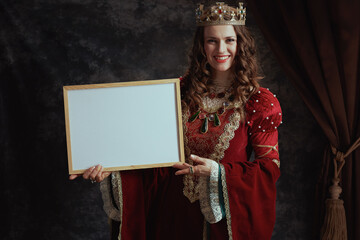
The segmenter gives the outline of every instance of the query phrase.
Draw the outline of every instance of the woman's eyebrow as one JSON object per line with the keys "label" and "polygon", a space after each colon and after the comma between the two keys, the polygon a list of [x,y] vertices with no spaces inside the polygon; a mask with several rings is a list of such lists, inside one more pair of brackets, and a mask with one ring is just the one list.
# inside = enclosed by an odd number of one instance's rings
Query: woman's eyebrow
{"label": "woman's eyebrow", "polygon": [[[208,36],[204,38],[208,39],[218,39],[218,37],[210,36]],[[230,36],[223,37],[226,39],[229,38],[236,38],[236,36],[234,35]]]}

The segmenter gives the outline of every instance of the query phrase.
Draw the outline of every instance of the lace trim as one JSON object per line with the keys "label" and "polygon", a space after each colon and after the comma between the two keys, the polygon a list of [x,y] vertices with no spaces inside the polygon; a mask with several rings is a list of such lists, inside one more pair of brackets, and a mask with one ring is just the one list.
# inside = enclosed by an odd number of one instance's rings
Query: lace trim
{"label": "lace trim", "polygon": [[220,136],[218,144],[215,146],[214,153],[210,155],[210,159],[217,161],[219,163],[222,158],[224,157],[224,153],[229,147],[229,141],[233,139],[235,135],[235,131],[239,128],[240,122],[240,113],[234,109],[234,112],[230,117],[229,123],[225,125],[223,134]]}
{"label": "lace trim", "polygon": [[[113,172],[110,177],[112,179],[107,179],[106,181],[102,181],[100,184],[100,189],[102,194],[103,204],[104,202],[103,208],[108,217],[116,221],[121,221],[121,219],[122,205],[120,208],[120,204],[117,198],[115,196],[115,204],[112,200],[111,193],[114,189],[114,193],[118,193],[118,190],[120,186],[121,189],[121,182],[119,187],[118,187],[113,176]],[[113,190],[111,187],[110,180],[112,182]],[[116,203],[116,208],[115,206]]]}
{"label": "lace trim", "polygon": [[206,220],[204,220],[203,229],[203,240],[208,240],[207,231],[207,224]]}
{"label": "lace trim", "polygon": [[[227,102],[227,100],[230,94],[227,94],[225,98],[220,98],[222,99],[217,98],[211,99],[211,98],[207,96],[202,99],[202,104],[201,108],[205,111],[209,113],[213,113],[217,112],[220,108],[224,106],[224,102]],[[227,108],[227,109],[236,108],[240,107],[240,103],[237,101],[235,102],[229,102],[228,101],[229,105]]]}
{"label": "lace trim", "polygon": [[219,197],[218,179],[219,175],[219,165],[214,161],[212,161],[211,172],[210,177],[201,177],[199,183],[200,187],[202,190],[199,197],[200,207],[203,214],[206,220],[210,223],[214,223],[218,222],[222,219],[222,215]]}
{"label": "lace trim", "polygon": [[[189,200],[192,203],[199,199],[199,190],[200,186],[198,183],[199,180],[197,176],[186,174],[183,178],[183,185],[184,183],[183,193]],[[187,121],[188,123],[189,114],[188,112],[182,115],[183,125],[184,145],[186,162],[187,162],[192,165],[193,165],[193,161],[189,158],[190,154],[190,149],[188,146],[188,140],[187,135],[188,129],[186,125]]]}
{"label": "lace trim", "polygon": [[[184,141],[184,146],[186,161],[189,161],[190,151],[189,147],[188,146],[188,140],[187,135],[188,129],[186,124],[188,121],[189,115],[188,111],[187,113],[183,113],[182,116],[183,131],[184,139],[183,137]],[[191,162],[193,161],[191,160],[190,160]]]}
{"label": "lace trim", "polygon": [[[123,209],[123,197],[122,186],[121,175],[119,171],[118,171],[114,173],[113,184],[114,186],[118,186],[117,190],[118,192],[118,196],[119,204],[118,202],[120,213],[120,219],[119,231],[118,240],[121,240],[121,231],[122,227]],[[114,192],[114,196],[117,196],[116,193],[117,192]]]}
{"label": "lace trim", "polygon": [[221,174],[221,178],[223,189],[223,194],[225,207],[225,211],[227,223],[227,227],[229,238],[229,240],[232,240],[233,238],[232,234],[231,221],[231,216],[229,204],[229,200],[227,186],[226,182],[225,169],[223,165],[221,164],[220,163]]}
{"label": "lace trim", "polygon": [[115,201],[115,203],[118,207],[117,214],[115,218],[111,218],[113,219],[120,222],[118,240],[121,240],[122,219],[123,215],[123,197],[122,186],[121,175],[119,171],[118,171],[111,173],[111,181],[113,188],[113,193]]}
{"label": "lace trim", "polygon": [[[235,131],[239,128],[240,122],[240,116],[239,112],[234,109],[234,113],[230,115],[229,122],[224,127],[224,131],[219,138],[219,143],[215,146],[214,151],[210,156],[210,160],[211,159],[219,163],[224,156],[224,152],[228,149],[230,140],[232,140],[235,135]],[[185,175],[183,178],[183,185],[184,183],[183,193],[189,200],[192,204],[197,200],[199,200],[200,190],[199,178],[193,175]],[[186,124],[188,122],[189,114],[188,112],[183,114],[183,123],[184,141],[186,160],[189,164],[193,164],[192,160],[187,157],[190,155],[190,150],[188,146],[188,140],[186,136],[188,130]]]}
{"label": "lace trim", "polygon": [[199,180],[196,176],[187,174],[183,178],[184,187],[183,190],[183,194],[188,198],[191,203],[193,203],[197,200],[199,200],[200,192],[200,187]]}

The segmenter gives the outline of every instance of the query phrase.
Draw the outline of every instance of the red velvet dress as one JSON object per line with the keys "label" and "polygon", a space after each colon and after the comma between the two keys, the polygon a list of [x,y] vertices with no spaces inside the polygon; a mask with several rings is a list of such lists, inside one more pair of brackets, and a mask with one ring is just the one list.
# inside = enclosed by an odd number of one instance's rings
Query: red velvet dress
{"label": "red velvet dress", "polygon": [[[221,125],[216,127],[210,121],[208,133],[204,134],[199,131],[203,120],[198,119],[191,123],[186,120],[190,116],[184,115],[185,147],[187,154],[191,153],[203,157],[209,158],[219,163],[219,175],[221,199],[222,206],[225,211],[225,216],[218,222],[209,224],[205,219],[200,207],[199,195],[206,195],[208,185],[196,185],[200,180],[190,176],[175,176],[176,169],[170,168],[162,168],[119,172],[113,173],[109,181],[104,181],[101,185],[104,202],[104,208],[111,219],[117,220],[114,231],[118,235],[120,229],[119,239],[160,239],[192,239],[196,240],[205,239],[263,240],[270,239],[275,222],[275,210],[276,190],[275,183],[280,174],[279,168],[278,135],[277,128],[281,122],[281,109],[279,103],[274,95],[266,89],[260,88],[258,92],[251,97],[246,106],[246,119],[242,122],[236,110],[230,109],[220,116]],[[255,160],[250,163],[249,159],[252,151],[255,151]]]}

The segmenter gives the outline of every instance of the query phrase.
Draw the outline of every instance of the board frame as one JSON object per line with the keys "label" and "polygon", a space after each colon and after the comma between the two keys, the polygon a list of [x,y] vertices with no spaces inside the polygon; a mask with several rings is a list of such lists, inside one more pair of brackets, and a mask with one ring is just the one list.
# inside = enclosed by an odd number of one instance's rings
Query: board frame
{"label": "board frame", "polygon": [[[180,80],[176,78],[172,79],[150,80],[126,82],[95,84],[63,86],[66,135],[69,174],[79,174],[84,173],[86,169],[95,165],[100,164],[104,166],[104,171],[112,171],[138,169],[161,167],[169,167],[176,163],[185,162],[184,152],[183,129],[181,106],[180,85]],[[110,164],[104,159],[99,160],[96,164],[91,156],[101,156],[101,151],[96,153],[96,146],[86,151],[81,151],[82,148],[96,140],[89,137],[78,140],[86,132],[82,130],[82,124],[76,124],[81,118],[90,119],[83,116],[88,112],[82,109],[90,109],[91,113],[91,107],[95,108],[96,104],[106,98],[109,93],[110,89],[115,98],[120,95],[114,94],[118,91],[121,95],[120,99],[125,98],[127,93],[132,95],[127,98],[134,99],[133,95],[135,90],[143,93],[147,93],[151,90],[156,89],[156,96],[148,97],[145,99],[141,99],[141,94],[136,96],[136,101],[146,101],[144,105],[145,109],[141,109],[141,105],[137,104],[136,109],[137,112],[148,111],[149,105],[156,104],[167,102],[168,99],[170,103],[161,109],[162,116],[170,116],[176,115],[167,127],[171,126],[171,128],[166,130],[172,133],[172,137],[168,137],[161,128],[158,123],[160,116],[146,119],[146,124],[152,128],[141,128],[141,133],[146,138],[152,139],[155,132],[160,134],[163,133],[171,140],[167,142],[178,142],[176,147],[174,143],[170,145],[168,155],[177,156],[176,160],[171,159],[171,161],[150,160],[144,164],[132,164],[131,159],[118,159]],[[132,131],[136,131],[136,126],[131,126],[131,117],[127,122],[121,126],[114,124],[114,138],[121,138],[121,130],[128,130],[124,128],[133,128]],[[123,102],[111,102],[107,103],[105,99],[101,106],[106,109],[114,107],[119,109],[128,107],[131,101]],[[104,124],[108,124],[105,120],[111,117],[111,110],[108,117],[105,113],[103,124],[101,118],[95,125],[83,120],[84,124],[90,124],[87,129],[98,128]],[[159,149],[154,149],[154,152],[147,152],[149,158],[157,156]],[[117,149],[110,149],[110,152],[106,151],[106,156],[112,156],[111,151],[120,155]],[[88,162],[84,159],[86,155],[93,160]],[[92,99],[101,99],[93,103]],[[128,134],[127,138],[137,134]],[[95,151],[94,155],[89,153],[89,151]],[[104,142],[99,142],[99,145],[103,146]],[[142,146],[134,146],[140,150]],[[100,141],[106,141],[107,137]],[[76,146],[74,142],[80,142]],[[125,153],[127,149],[121,149]],[[75,158],[74,152],[78,152]],[[76,128],[81,130],[77,133]],[[169,149],[164,146],[163,150]],[[171,149],[176,149],[176,153]],[[85,167],[75,167],[80,165]],[[132,87],[127,89],[123,87]],[[176,132],[176,141],[174,138]],[[109,136],[113,133],[108,133]],[[117,110],[112,112],[119,112]],[[154,121],[149,123],[148,121]]]}

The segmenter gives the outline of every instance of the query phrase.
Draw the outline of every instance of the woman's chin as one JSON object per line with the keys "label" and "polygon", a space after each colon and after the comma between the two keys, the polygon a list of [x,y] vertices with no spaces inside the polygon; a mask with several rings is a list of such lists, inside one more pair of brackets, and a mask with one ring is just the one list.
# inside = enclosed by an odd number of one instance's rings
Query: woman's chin
{"label": "woman's chin", "polygon": [[231,67],[223,66],[218,67],[212,69],[216,72],[223,73],[230,72]]}

